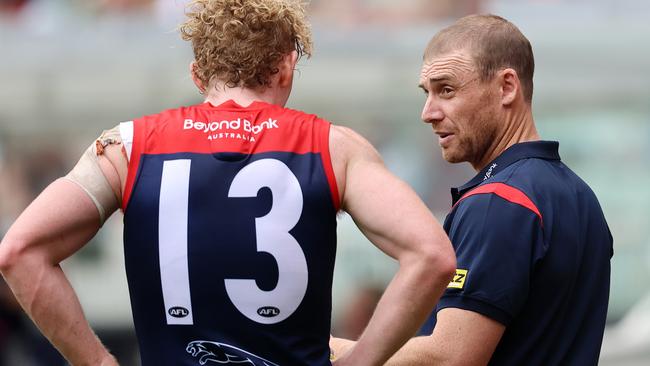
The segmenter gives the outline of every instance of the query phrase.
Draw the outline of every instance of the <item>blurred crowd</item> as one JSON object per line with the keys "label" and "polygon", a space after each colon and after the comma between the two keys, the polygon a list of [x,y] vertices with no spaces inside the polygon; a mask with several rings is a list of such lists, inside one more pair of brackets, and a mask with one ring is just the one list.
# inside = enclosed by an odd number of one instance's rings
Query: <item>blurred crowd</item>
{"label": "blurred crowd", "polygon": [[148,23],[158,23],[162,26],[173,28],[181,18],[183,9],[188,0],[0,0],[0,23],[21,26],[47,32],[66,23],[72,18],[80,19],[99,20],[106,19],[111,20],[128,19],[136,17]]}
{"label": "blurred crowd", "polygon": [[[53,142],[41,144],[36,139],[33,146],[14,145],[6,133],[0,135],[0,194],[0,237],[3,237],[6,231],[18,215],[41,190],[52,181],[63,174],[65,167],[61,149],[55,148]],[[65,365],[64,361],[58,353],[38,331],[24,313],[0,276],[0,366],[13,366],[17,365],[36,366],[50,366]]]}
{"label": "blurred crowd", "polygon": [[[354,26],[359,25],[376,24],[397,26],[408,23],[425,23],[435,19],[452,16],[460,16],[470,13],[478,12],[485,1],[477,0],[410,0],[397,2],[385,0],[311,0],[310,5],[310,15],[330,24]],[[86,16],[95,17],[135,15],[157,20],[165,25],[172,25],[182,17],[182,10],[189,0],[0,0],[0,11],[6,19],[17,22],[33,14],[42,14],[43,8],[51,11],[68,13],[78,16]]]}
{"label": "blurred crowd", "polygon": [[[73,9],[82,12],[93,14],[121,13],[144,12],[152,12],[158,7],[163,7],[167,4],[173,4],[174,0],[169,1],[159,0],[95,0],[91,1],[71,0],[50,0],[46,3],[59,7]],[[9,16],[18,17],[34,8],[43,4],[43,0],[0,0],[0,10]]]}

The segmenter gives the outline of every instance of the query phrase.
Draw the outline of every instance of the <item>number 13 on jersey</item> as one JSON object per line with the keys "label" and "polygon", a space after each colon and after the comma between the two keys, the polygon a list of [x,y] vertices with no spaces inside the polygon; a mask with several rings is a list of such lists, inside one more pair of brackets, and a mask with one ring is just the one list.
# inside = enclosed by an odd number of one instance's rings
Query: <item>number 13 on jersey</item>
{"label": "number 13 on jersey", "polygon": [[[306,293],[308,281],[308,269],[304,253],[298,242],[289,232],[298,223],[303,209],[303,197],[299,181],[288,166],[279,160],[266,158],[252,162],[238,172],[231,183],[228,197],[256,197],[260,188],[267,187],[272,191],[272,206],[268,214],[255,219],[256,243],[258,252],[265,252],[273,256],[278,265],[278,279],[276,287],[269,291],[261,290],[253,279],[224,279],[227,296],[238,311],[253,321],[264,324],[274,324],[285,320],[298,308]],[[191,159],[164,160],[161,181],[159,213],[159,250],[161,283],[167,321],[169,325],[194,325],[192,310],[187,254],[188,250],[188,228],[189,188]]]}

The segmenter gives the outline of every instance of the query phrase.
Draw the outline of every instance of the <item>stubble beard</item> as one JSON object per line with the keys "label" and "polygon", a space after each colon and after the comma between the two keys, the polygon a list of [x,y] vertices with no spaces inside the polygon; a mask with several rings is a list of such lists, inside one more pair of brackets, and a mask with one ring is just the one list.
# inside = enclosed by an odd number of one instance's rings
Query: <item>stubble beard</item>
{"label": "stubble beard", "polygon": [[480,126],[475,136],[473,150],[473,155],[469,161],[476,170],[482,169],[484,164],[488,163],[487,159],[491,159],[491,155],[497,142],[498,131],[500,124],[498,120],[497,113],[493,108],[487,108],[482,111],[480,118],[481,120]]}
{"label": "stubble beard", "polygon": [[497,131],[495,119],[496,119],[495,113],[491,110],[484,110],[477,118],[476,122],[471,124],[469,131],[474,131],[461,136],[457,135],[458,140],[456,146],[452,146],[447,149],[442,149],[443,158],[448,162],[454,164],[456,163],[467,162],[475,167],[482,162],[495,142]]}
{"label": "stubble beard", "polygon": [[475,133],[469,135],[466,143],[467,149],[463,161],[469,162],[475,169],[480,170],[488,157],[496,141],[499,127],[498,115],[495,104],[497,101],[493,100],[494,96],[491,93],[487,92],[481,96],[477,106],[475,115],[476,123],[471,124]]}

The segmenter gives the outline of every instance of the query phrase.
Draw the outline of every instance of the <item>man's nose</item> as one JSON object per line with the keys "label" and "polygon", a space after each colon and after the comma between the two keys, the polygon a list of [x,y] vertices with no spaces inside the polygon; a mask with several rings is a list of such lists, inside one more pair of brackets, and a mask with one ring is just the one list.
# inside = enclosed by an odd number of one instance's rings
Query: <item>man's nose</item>
{"label": "man's nose", "polygon": [[426,101],[422,111],[421,118],[425,123],[430,123],[434,124],[444,119],[444,114],[438,103],[433,98],[429,97]]}

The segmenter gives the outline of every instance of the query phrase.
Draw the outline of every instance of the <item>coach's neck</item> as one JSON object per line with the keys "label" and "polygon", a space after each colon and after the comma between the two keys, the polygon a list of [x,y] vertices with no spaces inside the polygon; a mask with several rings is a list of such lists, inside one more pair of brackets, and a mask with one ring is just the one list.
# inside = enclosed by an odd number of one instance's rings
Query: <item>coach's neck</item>
{"label": "coach's neck", "polygon": [[535,125],[532,113],[532,102],[527,100],[523,93],[518,79],[515,72],[514,77],[509,77],[507,68],[504,75],[499,75],[503,78],[500,85],[499,104],[496,118],[499,122],[495,124],[494,138],[492,143],[481,157],[480,161],[472,162],[472,166],[476,171],[480,171],[488,164],[499,156],[507,149],[513,145],[524,142],[541,140]]}

